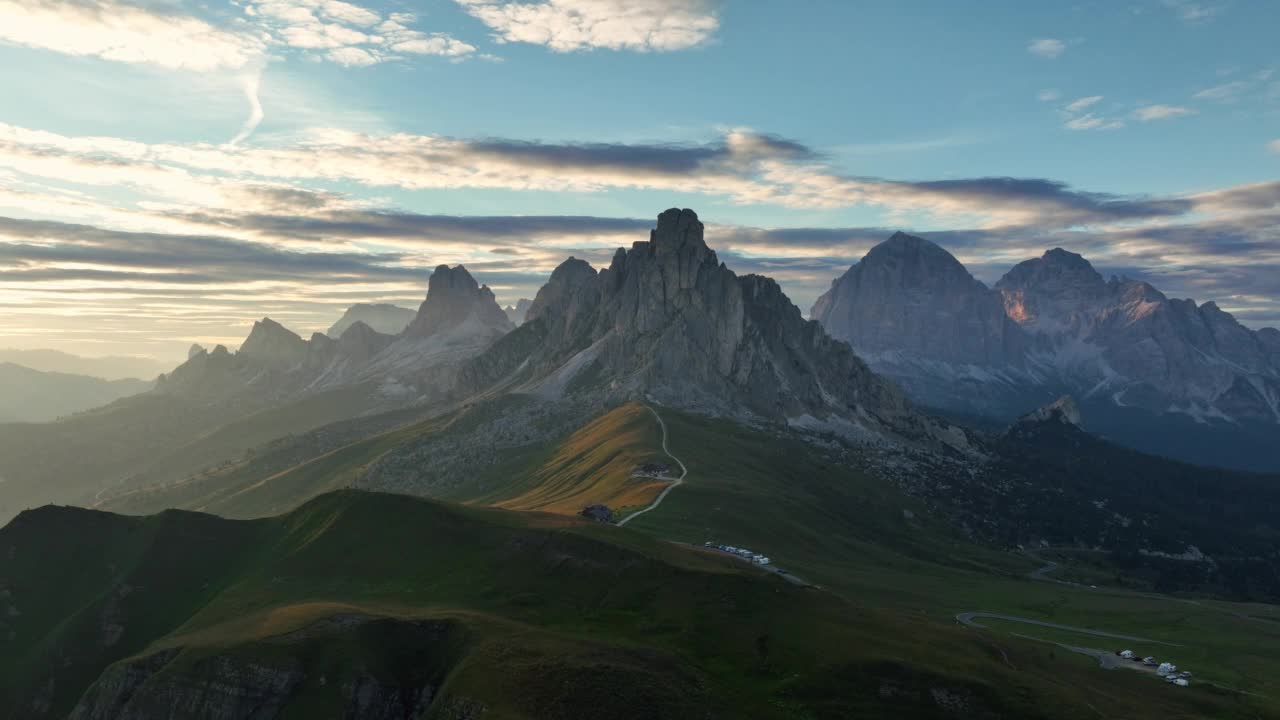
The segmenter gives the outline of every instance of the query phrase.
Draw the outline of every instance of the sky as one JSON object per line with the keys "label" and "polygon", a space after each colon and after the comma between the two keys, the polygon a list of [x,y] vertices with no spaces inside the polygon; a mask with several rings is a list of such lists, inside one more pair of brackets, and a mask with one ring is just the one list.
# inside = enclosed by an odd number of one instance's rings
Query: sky
{"label": "sky", "polygon": [[657,214],[668,207],[693,207],[707,226],[707,241],[733,270],[773,276],[802,311],[869,248],[901,228],[950,249],[979,279],[992,284],[1012,265],[1058,246],[1084,254],[1102,272],[1147,280],[1170,296],[1215,302],[1252,328],[1280,323],[1280,4],[1265,0],[1117,0],[1066,2],[907,0],[205,0],[0,0],[0,346],[182,359],[190,343],[239,345],[254,320],[268,315],[303,335],[325,328],[357,301],[419,305],[432,267],[462,263],[505,304],[533,296],[554,267],[571,255],[605,266],[614,249],[645,238]]}

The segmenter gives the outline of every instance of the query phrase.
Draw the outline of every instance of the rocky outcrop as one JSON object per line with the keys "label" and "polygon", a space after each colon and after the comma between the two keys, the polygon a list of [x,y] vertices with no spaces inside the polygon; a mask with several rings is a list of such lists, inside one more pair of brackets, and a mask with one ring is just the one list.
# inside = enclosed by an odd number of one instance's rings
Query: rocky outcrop
{"label": "rocky outcrop", "polygon": [[196,342],[189,347],[187,358],[190,359],[200,354],[207,352],[205,348]]}
{"label": "rocky outcrop", "polygon": [[339,338],[353,325],[358,322],[364,324],[376,332],[387,335],[399,335],[417,316],[414,310],[384,303],[374,304],[363,303],[351,306],[344,312],[343,316],[324,333],[332,338]]}
{"label": "rocky outcrop", "polygon": [[1056,401],[1023,416],[1018,420],[1018,424],[1033,423],[1043,423],[1048,422],[1066,424],[1083,429],[1083,416],[1077,404],[1071,396],[1064,396]]}

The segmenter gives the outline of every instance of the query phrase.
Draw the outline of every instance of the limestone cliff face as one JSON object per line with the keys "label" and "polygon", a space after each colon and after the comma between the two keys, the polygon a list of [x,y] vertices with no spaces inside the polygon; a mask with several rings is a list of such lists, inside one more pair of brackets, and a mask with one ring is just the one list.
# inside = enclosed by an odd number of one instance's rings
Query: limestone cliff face
{"label": "limestone cliff face", "polygon": [[1214,303],[1169,298],[1147,283],[1120,277],[1107,281],[1080,255],[1056,249],[1014,267],[997,285],[1013,318],[1035,336],[1035,356],[1041,365],[1083,391],[1106,392],[1118,406],[1139,406],[1158,413],[1182,413],[1195,418],[1280,423],[1280,369],[1276,366],[1266,331],[1256,332],[1244,327]]}
{"label": "limestone cliff face", "polygon": [[405,329],[404,334],[409,337],[423,337],[445,333],[472,324],[479,329],[490,328],[497,336],[511,330],[513,325],[498,305],[492,291],[486,286],[480,286],[462,265],[452,268],[442,265],[436,268],[429,281],[428,293],[415,318]]}
{"label": "limestone cliff face", "polygon": [[809,316],[823,325],[833,337],[850,342],[860,354],[868,356],[898,352],[922,359],[999,367],[1022,366],[1026,339],[1021,328],[1007,317],[999,295],[974,278],[955,257],[931,241],[899,232],[873,249],[838,280],[814,305]]}
{"label": "limestone cliff face", "polygon": [[598,273],[583,261],[571,258],[557,268],[530,307],[525,325],[509,339],[513,346],[523,334],[541,337],[526,360],[513,353],[504,367],[521,373],[522,390],[544,394],[561,393],[580,376],[590,376],[600,386],[619,393],[651,396],[665,404],[731,414],[747,414],[773,420],[835,417],[877,428],[908,412],[899,391],[873,373],[844,344],[831,339],[817,323],[806,321],[772,280],[757,276],[738,276],[721,264],[703,239],[703,226],[693,211],[672,209],[661,214],[649,239],[617,251],[609,267]]}
{"label": "limestone cliff face", "polygon": [[1168,298],[1148,283],[1125,278],[1104,279],[1083,256],[1058,248],[1016,265],[990,290],[973,278],[953,256],[931,242],[899,233],[876,247],[833,284],[814,306],[811,314],[835,337],[846,339],[873,369],[897,381],[916,402],[954,412],[1009,421],[1063,394],[1072,394],[1089,412],[1091,427],[1141,449],[1196,461],[1275,469],[1275,462],[1252,462],[1270,451],[1262,438],[1280,424],[1280,330],[1249,330],[1215,304]]}

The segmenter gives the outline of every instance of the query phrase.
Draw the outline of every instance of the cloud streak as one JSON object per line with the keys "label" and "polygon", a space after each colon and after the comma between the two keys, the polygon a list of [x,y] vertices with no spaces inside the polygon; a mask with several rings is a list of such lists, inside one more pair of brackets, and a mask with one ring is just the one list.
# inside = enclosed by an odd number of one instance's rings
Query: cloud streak
{"label": "cloud streak", "polygon": [[1049,59],[1055,59],[1063,54],[1066,49],[1066,45],[1063,41],[1053,38],[1039,38],[1033,40],[1027,47],[1028,52],[1039,57]]}

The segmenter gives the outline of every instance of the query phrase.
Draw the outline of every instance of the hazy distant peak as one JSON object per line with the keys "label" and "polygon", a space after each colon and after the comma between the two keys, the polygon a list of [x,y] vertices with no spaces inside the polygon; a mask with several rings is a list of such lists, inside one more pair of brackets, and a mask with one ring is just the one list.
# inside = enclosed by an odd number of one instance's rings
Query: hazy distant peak
{"label": "hazy distant peak", "polygon": [[532,301],[526,298],[519,298],[514,306],[509,305],[504,308],[504,312],[512,323],[516,325],[521,325],[525,321],[528,310],[531,305]]}
{"label": "hazy distant peak", "polygon": [[340,338],[355,322],[362,322],[379,333],[390,335],[396,335],[402,332],[413,320],[416,315],[414,310],[387,303],[360,303],[349,307],[338,321],[333,324],[325,333],[332,338]]}
{"label": "hazy distant peak", "polygon": [[426,337],[469,323],[481,327],[504,332],[512,328],[513,324],[499,306],[491,289],[478,284],[463,265],[452,267],[440,264],[429,279],[427,296],[414,319],[404,331],[405,336]]}
{"label": "hazy distant peak", "polygon": [[267,316],[255,323],[249,335],[238,352],[248,356],[281,361],[298,361],[306,353],[307,343],[297,334]]}

